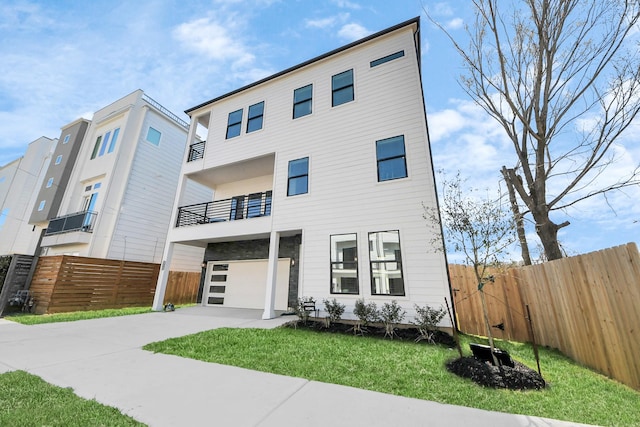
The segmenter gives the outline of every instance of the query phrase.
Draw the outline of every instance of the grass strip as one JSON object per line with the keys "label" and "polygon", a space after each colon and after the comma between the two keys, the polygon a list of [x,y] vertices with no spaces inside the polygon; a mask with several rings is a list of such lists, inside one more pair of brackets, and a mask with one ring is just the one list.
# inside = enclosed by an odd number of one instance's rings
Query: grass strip
{"label": "grass strip", "polygon": [[8,427],[53,426],[76,427],[105,426],[141,426],[145,425],[121,413],[115,408],[103,405],[94,400],[87,400],[79,397],[69,388],[61,388],[47,383],[40,378],[23,371],[14,371],[0,375],[0,425]]}
{"label": "grass strip", "polygon": [[127,307],[125,308],[83,311],[63,313],[45,314],[41,315],[35,314],[24,314],[22,313],[5,316],[6,319],[19,323],[27,325],[32,325],[48,323],[66,322],[93,319],[97,318],[112,317],[148,313],[152,312],[151,307]]}
{"label": "grass strip", "polygon": [[[403,396],[495,411],[543,417],[597,425],[640,426],[640,393],[581,366],[556,351],[548,349],[540,349],[543,378],[550,384],[545,390],[524,392],[485,388],[448,372],[444,366],[446,361],[457,357],[457,352],[445,347],[413,343],[282,328],[268,330],[222,328],[145,345],[146,350],[318,381],[349,386]],[[530,367],[536,366],[531,345],[500,341],[500,347],[508,351],[516,359]],[[463,337],[463,348],[468,348],[470,337]]]}

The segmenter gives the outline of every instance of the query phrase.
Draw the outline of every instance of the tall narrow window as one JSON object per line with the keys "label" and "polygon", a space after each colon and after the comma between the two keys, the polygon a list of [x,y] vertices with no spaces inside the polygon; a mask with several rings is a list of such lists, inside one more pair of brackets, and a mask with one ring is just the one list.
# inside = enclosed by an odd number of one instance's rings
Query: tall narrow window
{"label": "tall narrow window", "polygon": [[100,148],[98,156],[100,157],[104,155],[111,136],[111,131],[108,131],[105,135],[102,143]]}
{"label": "tall narrow window", "polygon": [[241,126],[243,110],[241,109],[233,112],[229,113],[228,119],[228,123],[226,135],[226,140],[240,135],[241,131]]}
{"label": "tall narrow window", "polygon": [[98,136],[92,152],[90,160],[91,159],[95,159],[97,155],[101,144],[102,138],[102,136]]}
{"label": "tall narrow window", "polygon": [[239,220],[244,218],[244,210],[245,196],[237,196],[232,198],[231,203],[230,216],[230,220]]}
{"label": "tall narrow window", "polygon": [[70,138],[70,134],[68,134],[64,137],[63,142],[63,144],[67,144],[69,142]]}
{"label": "tall narrow window", "polygon": [[43,211],[45,207],[46,201],[47,200],[43,200],[39,203],[38,210],[39,211]]}
{"label": "tall narrow window", "polygon": [[261,216],[262,193],[253,193],[248,195],[247,214],[247,218],[249,218]]}
{"label": "tall narrow window", "polygon": [[271,212],[272,196],[272,191],[267,191],[265,194],[265,201],[263,213],[264,216],[269,216]]}
{"label": "tall narrow window", "polygon": [[405,294],[402,270],[402,261],[400,245],[399,231],[394,231],[373,232],[369,234],[370,269],[371,277],[371,291],[372,295],[381,295],[404,296]]}
{"label": "tall narrow window", "polygon": [[311,84],[295,90],[294,89],[293,112],[293,118],[295,119],[307,115],[311,114],[312,110],[312,99],[313,85]]}
{"label": "tall narrow window", "polygon": [[159,146],[161,138],[161,132],[152,127],[149,127],[148,130],[146,138],[147,141],[154,145]]}
{"label": "tall narrow window", "polygon": [[330,236],[330,242],[331,260],[330,264],[331,272],[331,284],[330,293],[359,294],[358,277],[357,242],[357,234],[350,234],[334,235]]}
{"label": "tall narrow window", "polygon": [[377,164],[378,182],[408,177],[407,172],[405,149],[404,136],[398,136],[387,139],[376,141],[376,150]]}
{"label": "tall narrow window", "polygon": [[52,177],[48,179],[46,186],[46,188],[50,188],[53,184],[54,178]]}
{"label": "tall narrow window", "polygon": [[59,165],[61,162],[63,157],[62,155],[58,155],[56,158],[55,163],[55,165]]}
{"label": "tall narrow window", "polygon": [[255,131],[261,129],[263,125],[264,107],[264,101],[256,104],[249,106],[248,112],[247,127],[246,133]]}
{"label": "tall narrow window", "polygon": [[287,196],[290,196],[307,193],[308,191],[308,165],[309,159],[308,157],[290,161],[288,171],[288,181]]}
{"label": "tall narrow window", "polygon": [[332,106],[334,107],[354,100],[353,70],[349,70],[333,76],[332,77]]}
{"label": "tall narrow window", "polygon": [[111,143],[109,144],[108,153],[112,153],[114,151],[119,133],[120,128],[116,128],[113,132],[113,135],[111,139]]}
{"label": "tall narrow window", "polygon": [[1,230],[8,216],[9,208],[4,208],[0,213],[0,230]]}

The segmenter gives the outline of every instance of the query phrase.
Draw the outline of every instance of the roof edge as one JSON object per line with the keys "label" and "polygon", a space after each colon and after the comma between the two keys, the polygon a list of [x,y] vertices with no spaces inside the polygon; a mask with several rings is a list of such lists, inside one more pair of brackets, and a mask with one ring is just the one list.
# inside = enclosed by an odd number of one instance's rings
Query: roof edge
{"label": "roof edge", "polygon": [[365,37],[333,50],[325,53],[296,65],[264,78],[212,99],[188,109],[184,111],[189,117],[191,112],[210,104],[264,83],[301,68],[359,45],[397,30],[404,27],[416,24],[419,31],[420,21],[420,17],[417,16],[388,28]]}

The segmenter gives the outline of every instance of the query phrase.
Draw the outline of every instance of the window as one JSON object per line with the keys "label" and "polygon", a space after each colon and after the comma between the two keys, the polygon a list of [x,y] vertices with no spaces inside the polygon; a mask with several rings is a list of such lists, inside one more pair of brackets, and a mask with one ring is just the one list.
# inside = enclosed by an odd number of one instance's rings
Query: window
{"label": "window", "polygon": [[98,153],[98,151],[100,147],[102,139],[102,136],[98,136],[92,152],[90,159],[95,159]]}
{"label": "window", "polygon": [[226,140],[240,135],[241,131],[241,126],[243,110],[241,109],[233,112],[229,113],[228,119],[228,123],[226,135]]}
{"label": "window", "polygon": [[272,191],[267,191],[265,194],[265,202],[263,214],[265,216],[269,216],[271,211],[272,197]]}
{"label": "window", "polygon": [[404,50],[400,51],[375,60],[370,62],[370,67],[372,68],[385,63],[404,56]]}
{"label": "window", "polygon": [[146,140],[154,145],[159,146],[161,137],[161,132],[152,127],[149,127],[146,138]]}
{"label": "window", "polygon": [[101,188],[101,184],[100,182],[95,184],[94,183],[93,188],[94,190],[97,189]]}
{"label": "window", "polygon": [[349,70],[333,76],[332,77],[332,106],[334,107],[354,100],[353,70]]}
{"label": "window", "polygon": [[[108,153],[110,153],[114,151],[116,144],[117,138],[119,134],[119,128],[117,128],[113,131],[113,135],[111,141],[111,142],[108,149]],[[159,137],[158,140],[159,142]]]}
{"label": "window", "polygon": [[4,208],[0,213],[0,230],[1,230],[8,216],[9,208]]}
{"label": "window", "polygon": [[98,156],[100,157],[104,155],[111,136],[111,131],[108,131],[104,136],[104,138],[100,148]]}
{"label": "window", "polygon": [[39,212],[44,210],[46,202],[46,200],[42,200],[39,204],[38,209]]}
{"label": "window", "polygon": [[311,114],[312,110],[312,99],[313,85],[311,84],[295,90],[294,89],[293,119],[295,119],[307,115]]}
{"label": "window", "polygon": [[69,142],[70,138],[70,134],[68,134],[64,137],[63,142],[63,144],[67,144]]}
{"label": "window", "polygon": [[387,139],[376,141],[377,172],[379,182],[384,181],[407,177],[407,171],[404,140],[404,136],[397,136]]}
{"label": "window", "polygon": [[263,125],[264,105],[264,101],[256,104],[249,106],[248,112],[247,127],[246,133],[255,131],[261,129]]}
{"label": "window", "polygon": [[330,264],[331,272],[331,293],[359,294],[358,279],[357,248],[357,234],[350,234],[334,235],[330,236],[330,242],[331,260]]}
{"label": "window", "polygon": [[52,177],[48,179],[46,186],[46,188],[50,188],[53,184],[54,178]]}
{"label": "window", "polygon": [[63,157],[62,155],[58,155],[56,158],[55,163],[55,165],[59,165],[61,162]]}
{"label": "window", "polygon": [[402,268],[402,262],[400,246],[399,231],[395,231],[373,232],[369,234],[370,270],[371,276],[371,291],[372,295],[382,295],[405,296]]}
{"label": "window", "polygon": [[290,196],[307,193],[308,191],[308,157],[300,159],[289,161],[288,174],[288,181],[287,196]]}

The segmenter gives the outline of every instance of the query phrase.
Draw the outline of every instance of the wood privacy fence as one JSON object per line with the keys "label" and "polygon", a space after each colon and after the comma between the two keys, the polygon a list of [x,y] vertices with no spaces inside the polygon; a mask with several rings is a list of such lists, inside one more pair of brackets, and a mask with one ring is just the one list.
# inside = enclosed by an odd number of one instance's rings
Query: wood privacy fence
{"label": "wood privacy fence", "polygon": [[[525,306],[529,305],[535,339],[538,344],[556,348],[573,359],[640,391],[640,309],[640,255],[634,242],[625,245],[574,257],[566,258],[537,265],[492,271],[496,281],[484,286],[492,332],[495,337],[525,342],[531,340]],[[459,327],[461,332],[486,336],[480,299],[472,267],[450,264],[449,269]],[[498,328],[502,324],[504,331]]]}
{"label": "wood privacy fence", "polygon": [[[39,314],[75,311],[93,310],[139,306],[151,306],[153,299],[160,266],[156,264],[61,255],[57,256],[41,257],[36,268],[30,288],[36,302],[35,312]],[[200,273],[171,272],[165,296],[165,303],[170,301],[176,304],[195,302],[200,277]]]}

